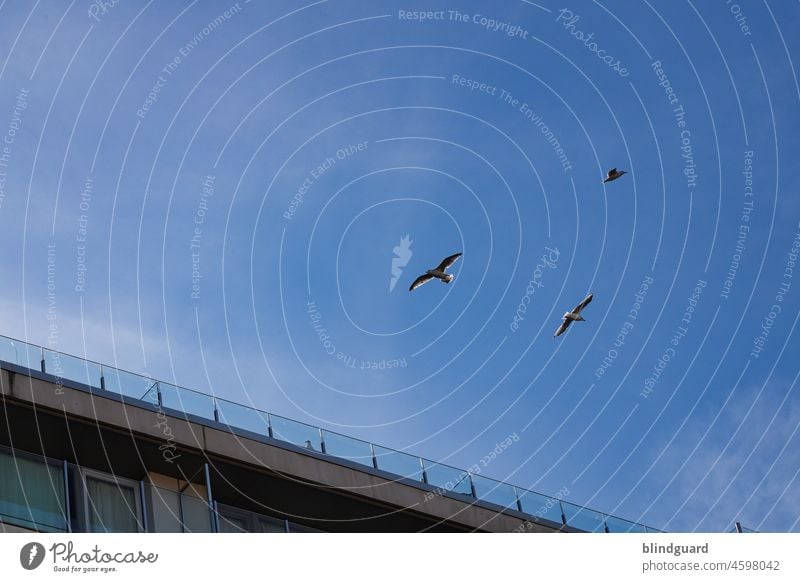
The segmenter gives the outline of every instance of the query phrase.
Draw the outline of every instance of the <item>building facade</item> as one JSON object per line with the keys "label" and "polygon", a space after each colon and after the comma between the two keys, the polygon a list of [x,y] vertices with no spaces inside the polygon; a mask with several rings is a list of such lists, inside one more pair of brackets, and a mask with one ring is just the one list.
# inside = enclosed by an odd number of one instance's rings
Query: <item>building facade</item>
{"label": "building facade", "polygon": [[95,532],[473,532],[655,531],[644,526],[437,463],[182,388],[0,337],[0,531]]}

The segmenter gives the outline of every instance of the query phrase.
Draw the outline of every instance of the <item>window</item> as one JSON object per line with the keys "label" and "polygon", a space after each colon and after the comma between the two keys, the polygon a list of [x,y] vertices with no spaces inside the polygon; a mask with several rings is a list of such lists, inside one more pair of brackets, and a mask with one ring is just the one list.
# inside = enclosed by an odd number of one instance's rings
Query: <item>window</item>
{"label": "window", "polygon": [[189,532],[211,532],[210,510],[206,501],[197,497],[191,495],[183,494],[181,500],[183,513],[184,527],[184,531]]}
{"label": "window", "polygon": [[148,485],[146,496],[148,498],[151,518],[149,521],[151,531],[162,533],[179,533],[183,532],[181,520],[181,506],[180,493],[173,491]]}
{"label": "window", "polygon": [[249,531],[248,526],[249,519],[245,515],[241,515],[230,510],[226,510],[224,513],[220,510],[219,517],[219,529],[220,533],[241,533]]}
{"label": "window", "polygon": [[266,516],[256,516],[255,523],[255,531],[261,533],[286,533],[286,526],[284,520],[282,520]]}
{"label": "window", "polygon": [[221,533],[240,533],[245,532],[268,533],[286,533],[286,522],[283,520],[249,511],[222,505],[218,505],[219,525],[219,529]]}
{"label": "window", "polygon": [[160,533],[203,532],[211,532],[210,513],[209,507],[206,501],[195,496],[161,488],[151,485],[146,485],[146,499],[150,509],[149,530]]}
{"label": "window", "polygon": [[302,525],[291,522],[289,522],[289,533],[320,533],[323,531],[317,529]]}
{"label": "window", "polygon": [[63,471],[62,467],[54,463],[44,461],[31,455],[19,454],[14,455],[4,449],[0,449],[0,519],[8,523],[42,531],[56,532],[68,530],[65,512],[66,502]]}
{"label": "window", "polygon": [[90,532],[137,532],[142,530],[141,507],[138,492],[138,482],[126,479],[116,478],[113,475],[82,469],[81,473],[84,486],[84,512],[86,523],[86,530]]}

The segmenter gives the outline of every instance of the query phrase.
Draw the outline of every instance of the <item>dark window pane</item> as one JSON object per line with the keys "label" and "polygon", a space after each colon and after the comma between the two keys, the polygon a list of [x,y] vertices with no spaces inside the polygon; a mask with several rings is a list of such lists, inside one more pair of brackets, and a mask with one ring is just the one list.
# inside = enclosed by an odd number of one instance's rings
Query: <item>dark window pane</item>
{"label": "dark window pane", "polygon": [[220,512],[219,517],[219,531],[222,533],[240,533],[248,531],[246,519],[231,515],[227,515]]}
{"label": "dark window pane", "polygon": [[266,516],[256,516],[256,531],[262,533],[286,533],[285,521],[279,519]]}
{"label": "dark window pane", "polygon": [[46,531],[66,531],[64,482],[61,468],[26,457],[15,456],[0,450],[0,513],[5,521],[25,527]]}
{"label": "dark window pane", "polygon": [[289,523],[289,533],[319,533],[322,531],[317,529],[290,522]]}

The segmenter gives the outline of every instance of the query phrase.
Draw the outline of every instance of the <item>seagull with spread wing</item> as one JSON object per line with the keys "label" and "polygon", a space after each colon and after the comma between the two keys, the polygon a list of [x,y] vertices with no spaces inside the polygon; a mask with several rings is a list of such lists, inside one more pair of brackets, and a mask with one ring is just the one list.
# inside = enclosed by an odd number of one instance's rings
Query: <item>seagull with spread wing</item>
{"label": "seagull with spread wing", "polygon": [[608,171],[607,178],[602,182],[605,183],[615,180],[619,178],[623,175],[627,173],[626,171],[619,171],[615,168]]}
{"label": "seagull with spread wing", "polygon": [[564,333],[573,321],[586,321],[580,314],[583,309],[592,301],[593,295],[590,293],[587,297],[580,302],[571,312],[566,312],[563,317],[563,321],[553,336],[556,337]]}
{"label": "seagull with spread wing", "polygon": [[453,279],[455,275],[446,273],[446,270],[454,264],[463,253],[457,253],[446,258],[434,269],[426,271],[426,273],[417,278],[412,284],[409,289],[411,292],[434,278],[438,278],[444,283],[450,283]]}

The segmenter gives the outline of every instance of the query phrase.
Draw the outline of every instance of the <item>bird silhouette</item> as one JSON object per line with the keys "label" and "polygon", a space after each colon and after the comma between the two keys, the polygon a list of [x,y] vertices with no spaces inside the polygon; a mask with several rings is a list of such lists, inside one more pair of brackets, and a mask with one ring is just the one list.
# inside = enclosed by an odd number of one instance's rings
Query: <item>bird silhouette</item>
{"label": "bird silhouette", "polygon": [[619,171],[615,168],[611,168],[613,169],[609,170],[606,179],[602,182],[605,183],[613,181],[619,178],[623,175],[627,173],[626,171]]}
{"label": "bird silhouette", "polygon": [[446,258],[434,269],[429,270],[414,281],[408,291],[412,291],[416,289],[434,278],[438,278],[444,283],[450,283],[453,279],[455,275],[446,273],[446,270],[454,264],[463,253],[457,253]]}
{"label": "bird silhouette", "polygon": [[553,336],[556,337],[564,333],[573,321],[586,321],[580,314],[583,309],[592,301],[593,295],[591,293],[586,297],[570,312],[566,312],[563,317],[563,321]]}

